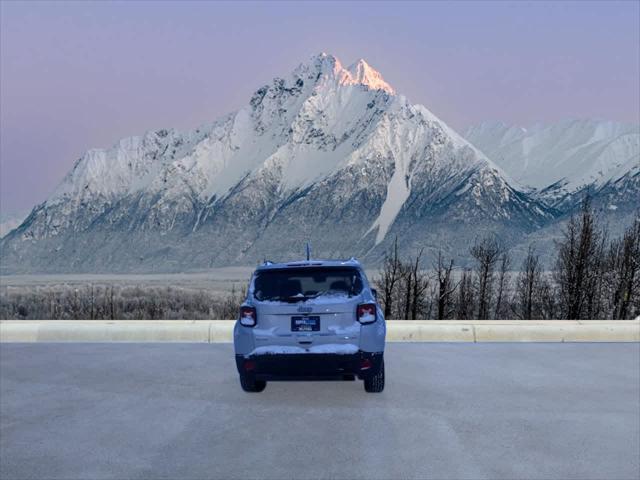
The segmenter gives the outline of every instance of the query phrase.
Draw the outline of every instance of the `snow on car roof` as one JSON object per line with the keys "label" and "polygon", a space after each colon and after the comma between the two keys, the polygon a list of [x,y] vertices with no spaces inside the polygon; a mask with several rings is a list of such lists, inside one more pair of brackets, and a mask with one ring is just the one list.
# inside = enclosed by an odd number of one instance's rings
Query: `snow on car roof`
{"label": "snow on car roof", "polygon": [[353,266],[359,267],[361,264],[354,258],[346,260],[303,260],[279,263],[274,263],[266,260],[262,265],[258,266],[256,270],[284,269],[288,268],[311,267],[321,266],[330,267]]}

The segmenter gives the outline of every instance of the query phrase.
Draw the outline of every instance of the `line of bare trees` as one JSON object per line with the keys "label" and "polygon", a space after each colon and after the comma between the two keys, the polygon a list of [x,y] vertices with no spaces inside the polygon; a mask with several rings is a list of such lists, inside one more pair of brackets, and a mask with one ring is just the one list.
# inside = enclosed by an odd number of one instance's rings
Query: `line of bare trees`
{"label": "line of bare trees", "polygon": [[468,252],[473,260],[471,267],[457,269],[453,259],[445,259],[441,251],[430,265],[424,259],[423,250],[411,258],[399,258],[397,239],[385,257],[380,273],[374,282],[386,318],[415,319],[627,319],[640,316],[640,215],[620,238],[609,239],[606,229],[599,224],[588,199],[586,199],[579,214],[571,217],[566,226],[562,239],[556,243],[555,262],[546,269],[534,245],[530,246],[522,263],[513,269],[511,254],[494,235],[479,237]]}
{"label": "line of bare trees", "polygon": [[0,292],[0,319],[97,319],[101,320],[118,319],[231,319],[236,318],[239,306],[246,295],[245,287],[238,289],[233,285],[230,293],[219,295],[204,289],[195,289],[175,287],[100,285],[89,284],[83,286],[62,284],[44,287],[1,287]]}

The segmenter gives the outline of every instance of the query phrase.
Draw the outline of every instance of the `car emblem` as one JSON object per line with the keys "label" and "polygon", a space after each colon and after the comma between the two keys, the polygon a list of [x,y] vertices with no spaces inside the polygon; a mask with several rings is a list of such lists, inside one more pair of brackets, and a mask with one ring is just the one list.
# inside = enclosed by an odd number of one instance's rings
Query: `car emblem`
{"label": "car emblem", "polygon": [[302,306],[298,307],[297,311],[301,313],[310,313],[313,311],[312,307],[309,307]]}

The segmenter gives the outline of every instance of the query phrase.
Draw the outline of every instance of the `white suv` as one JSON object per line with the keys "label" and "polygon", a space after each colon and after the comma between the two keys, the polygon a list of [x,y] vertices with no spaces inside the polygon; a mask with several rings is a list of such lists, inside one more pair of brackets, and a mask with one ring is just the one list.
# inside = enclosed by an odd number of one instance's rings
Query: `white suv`
{"label": "white suv", "polygon": [[384,388],[384,352],[386,328],[382,312],[376,301],[376,291],[370,287],[362,266],[355,259],[345,261],[303,261],[281,264],[268,262],[256,269],[250,281],[247,297],[240,309],[240,314],[234,328],[234,343],[237,366],[243,391],[262,392],[268,380],[348,380],[363,379],[366,392],[381,392]]}

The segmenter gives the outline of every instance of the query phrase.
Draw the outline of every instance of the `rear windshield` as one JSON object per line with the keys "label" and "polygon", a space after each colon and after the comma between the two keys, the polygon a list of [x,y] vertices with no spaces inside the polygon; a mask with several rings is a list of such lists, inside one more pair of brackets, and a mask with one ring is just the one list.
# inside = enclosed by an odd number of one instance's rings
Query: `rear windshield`
{"label": "rear windshield", "polygon": [[362,290],[363,284],[358,270],[354,268],[334,267],[306,267],[302,268],[292,268],[277,270],[266,270],[257,272],[254,285],[254,297],[259,300],[294,302],[318,297],[335,295],[350,296],[359,294]]}

